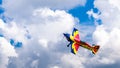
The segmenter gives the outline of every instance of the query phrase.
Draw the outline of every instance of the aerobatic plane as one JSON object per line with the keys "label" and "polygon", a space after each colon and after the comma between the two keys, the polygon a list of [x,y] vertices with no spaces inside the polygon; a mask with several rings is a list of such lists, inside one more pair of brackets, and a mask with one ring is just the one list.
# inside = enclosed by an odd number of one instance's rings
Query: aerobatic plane
{"label": "aerobatic plane", "polygon": [[93,44],[92,46],[87,43],[80,40],[79,35],[79,31],[75,28],[74,27],[72,34],[73,35],[71,35],[67,33],[63,33],[63,34],[70,43],[66,46],[69,47],[70,44],[71,46],[71,51],[74,55],[75,54],[77,53],[80,46],[89,50],[92,51],[93,54],[96,54],[100,47],[101,46]]}

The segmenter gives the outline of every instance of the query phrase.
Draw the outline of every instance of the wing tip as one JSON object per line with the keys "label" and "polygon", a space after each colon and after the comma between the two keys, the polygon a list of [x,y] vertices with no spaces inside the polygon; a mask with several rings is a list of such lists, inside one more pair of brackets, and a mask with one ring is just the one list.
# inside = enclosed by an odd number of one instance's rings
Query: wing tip
{"label": "wing tip", "polygon": [[72,30],[77,31],[77,29],[75,28]]}

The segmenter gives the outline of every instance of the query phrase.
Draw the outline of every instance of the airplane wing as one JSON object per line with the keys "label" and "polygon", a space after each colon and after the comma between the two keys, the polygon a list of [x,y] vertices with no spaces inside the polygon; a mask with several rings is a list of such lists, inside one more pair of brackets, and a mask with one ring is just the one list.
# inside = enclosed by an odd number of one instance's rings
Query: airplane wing
{"label": "airplane wing", "polygon": [[72,35],[74,39],[74,40],[79,41],[80,41],[79,35],[79,31],[75,28],[74,27],[72,34]]}
{"label": "airplane wing", "polygon": [[[76,54],[78,50],[80,45],[75,42],[72,42],[71,47],[71,52],[74,54]],[[72,34],[72,35],[74,39],[75,40],[79,42],[80,42],[79,33],[79,31],[75,28],[74,27]]]}
{"label": "airplane wing", "polygon": [[75,43],[77,42],[72,42],[74,43],[71,43],[71,51],[74,55],[75,54],[78,52],[79,44]]}

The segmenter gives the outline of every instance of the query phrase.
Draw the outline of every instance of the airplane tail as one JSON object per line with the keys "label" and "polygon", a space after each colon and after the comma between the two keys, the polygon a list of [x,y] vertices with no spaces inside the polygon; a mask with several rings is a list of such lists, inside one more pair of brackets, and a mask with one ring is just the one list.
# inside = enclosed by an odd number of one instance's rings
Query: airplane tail
{"label": "airplane tail", "polygon": [[96,54],[100,47],[101,46],[95,45],[97,46],[93,46],[92,53],[95,54]]}

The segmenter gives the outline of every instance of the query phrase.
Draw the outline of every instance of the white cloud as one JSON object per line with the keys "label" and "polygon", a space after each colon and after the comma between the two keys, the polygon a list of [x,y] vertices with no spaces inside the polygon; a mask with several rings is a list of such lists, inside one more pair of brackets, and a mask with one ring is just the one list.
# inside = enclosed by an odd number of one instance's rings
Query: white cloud
{"label": "white cloud", "polygon": [[[119,43],[120,40],[120,35],[119,37],[120,29],[116,28],[112,28],[111,32],[110,30],[109,32],[104,29],[104,27],[102,28],[98,28],[100,27],[99,25],[94,33],[94,35],[93,35],[98,44],[102,46],[101,47],[99,55],[100,55],[102,59],[100,60],[100,64],[101,62],[107,64],[114,63],[118,61],[119,61],[120,53],[119,54],[120,48],[119,49],[120,41]],[[106,58],[108,59],[103,59]]]}
{"label": "white cloud", "polygon": [[32,68],[38,68],[38,65],[39,61],[38,60],[34,60],[31,65]]}
{"label": "white cloud", "polygon": [[49,41],[56,42],[60,39],[61,39],[61,37],[62,33],[63,33],[72,29],[74,24],[75,20],[71,15],[66,13],[66,12],[62,10],[62,11],[59,10],[53,11],[47,8],[43,8],[39,9],[36,9],[33,14],[34,15],[32,19],[33,20],[31,24],[29,25],[27,25],[27,27],[30,33],[30,34],[39,39],[47,39],[48,43]]}
{"label": "white cloud", "polygon": [[46,8],[56,9],[54,10],[59,9],[63,9],[67,10],[80,5],[80,6],[84,6],[86,4],[86,0],[21,0],[17,1],[19,0],[15,0],[7,1],[9,0],[4,0],[2,5],[5,9],[5,13],[4,14],[13,18],[19,22],[21,21],[24,22],[26,18],[29,19],[30,17],[30,16],[35,9],[39,8],[48,7]]}
{"label": "white cloud", "polygon": [[[41,7],[46,7],[56,9],[69,9],[79,5],[84,6],[86,4],[86,0],[73,0],[75,1],[71,0],[63,0],[65,1],[57,0],[58,1],[54,0],[30,0],[32,1],[26,0],[18,0],[20,1],[15,0],[9,1],[5,0],[4,2],[3,0],[3,6],[11,8],[11,10],[20,9],[24,7],[28,8],[26,7],[30,8],[34,8],[38,7],[36,8]],[[13,5],[12,7],[8,7],[12,5]]]}
{"label": "white cloud", "polygon": [[39,42],[43,47],[47,48],[48,47],[48,43],[46,39],[40,39]]}
{"label": "white cloud", "polygon": [[60,68],[62,67],[56,66],[52,66],[49,68]]}
{"label": "white cloud", "polygon": [[[50,68],[52,64],[56,64],[56,61],[51,60],[59,57],[60,60],[60,56],[57,56],[57,54],[61,54],[58,50],[55,52],[55,56],[54,54],[54,50],[52,50],[52,47],[57,47],[58,43],[64,43],[62,42],[58,42],[61,41],[63,38],[63,33],[71,31],[74,25],[74,22],[76,22],[76,19],[69,14],[67,13],[63,10],[56,10],[54,11],[48,8],[38,8],[40,9],[35,9],[31,15],[29,16],[32,18],[27,19],[23,19],[26,21],[22,22],[16,22],[15,20],[11,22],[5,23],[1,20],[0,24],[0,29],[2,32],[5,38],[9,40],[10,39],[12,38],[16,40],[17,41],[21,41],[23,43],[23,47],[19,49],[16,49],[18,53],[19,56],[10,62],[12,64],[8,64],[8,68],[16,66],[18,68],[22,68],[26,67],[26,64],[28,68],[40,67],[44,68],[46,67]],[[29,39],[26,38],[26,34],[28,34],[32,37]],[[44,62],[45,64],[45,65],[43,64]],[[59,49],[61,48],[56,48]],[[51,62],[53,63],[48,63]],[[22,18],[21,20],[23,20]],[[53,58],[54,57],[56,58]],[[35,66],[36,65],[38,66]]]}
{"label": "white cloud", "polygon": [[[104,30],[106,29],[102,24],[101,26],[97,26],[96,31],[94,33],[93,37],[96,42],[100,45],[101,45],[101,47],[105,48],[103,47],[106,43],[107,41],[108,43],[109,38],[109,34]],[[103,39],[104,39],[104,40],[103,41]]]}
{"label": "white cloud", "polygon": [[113,5],[113,6],[118,8],[120,11],[120,4],[119,0],[116,0],[112,1],[114,0],[109,0],[109,3]]}
{"label": "white cloud", "polygon": [[16,22],[4,23],[0,18],[0,28],[3,35],[8,39],[14,39],[16,41],[20,41],[25,43],[25,38],[26,40],[25,34],[27,34],[25,27],[24,29],[23,26],[20,26],[15,23]]}
{"label": "white cloud", "polygon": [[[116,6],[116,4],[119,4],[120,2],[116,2],[115,4],[113,2],[111,5],[111,0],[97,0],[93,3],[95,3],[95,7],[99,9],[101,12],[100,19],[102,19],[102,21],[106,28],[107,26],[108,29],[116,27],[120,28],[120,23],[119,25],[120,19],[119,20],[120,16],[120,14],[119,16],[120,12],[119,6]],[[117,1],[118,0],[116,0],[116,1]],[[105,6],[106,6],[106,7],[105,8]]]}
{"label": "white cloud", "polygon": [[64,68],[84,68],[84,64],[83,64],[86,60],[84,57],[72,54],[64,54],[61,59],[62,63]]}
{"label": "white cloud", "polygon": [[15,50],[13,46],[3,37],[0,37],[0,67],[3,68],[7,68],[8,63],[9,59],[9,57],[17,57],[18,55]]}
{"label": "white cloud", "polygon": [[99,17],[98,13],[94,13],[92,8],[89,12],[88,10],[87,13],[89,16],[90,18],[91,16],[94,17],[96,19],[100,18]]}
{"label": "white cloud", "polygon": [[100,13],[99,17],[102,21],[102,25],[97,25],[96,29],[93,35],[94,41],[95,39],[97,43],[102,46],[100,50],[98,55],[99,55],[100,58],[95,59],[100,61],[98,61],[99,63],[100,64],[113,64],[118,62],[119,64],[120,60],[119,59],[120,55],[119,50],[120,52],[120,41],[119,43],[120,39],[120,23],[119,25],[120,21],[120,11],[119,7],[120,8],[119,4],[120,2],[117,0],[114,1],[110,0],[95,0],[94,4],[96,8],[98,8],[100,10],[101,14]]}
{"label": "white cloud", "polygon": [[97,25],[98,25],[98,22],[96,21],[100,20],[100,15],[99,17],[100,13],[99,11],[96,13],[95,14],[92,8],[91,10],[87,11],[87,13],[90,19],[93,18],[94,18],[94,24]]}
{"label": "white cloud", "polygon": [[99,60],[100,63],[105,64],[113,64],[115,62],[113,60],[109,60],[106,56],[106,58],[101,58],[103,59]]}

